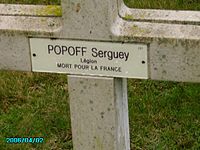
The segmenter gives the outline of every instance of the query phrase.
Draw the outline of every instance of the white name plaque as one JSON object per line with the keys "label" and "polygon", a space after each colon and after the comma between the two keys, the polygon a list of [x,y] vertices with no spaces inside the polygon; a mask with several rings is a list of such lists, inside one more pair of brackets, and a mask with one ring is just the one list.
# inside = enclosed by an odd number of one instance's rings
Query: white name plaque
{"label": "white name plaque", "polygon": [[30,39],[30,43],[32,63],[32,71],[37,72],[43,72],[62,73],[73,74],[90,75],[103,76],[118,77],[129,78],[133,78],[148,79],[148,64],[147,49],[147,45],[144,44],[126,43],[100,42],[86,41],[69,40],[57,39],[31,38]]}

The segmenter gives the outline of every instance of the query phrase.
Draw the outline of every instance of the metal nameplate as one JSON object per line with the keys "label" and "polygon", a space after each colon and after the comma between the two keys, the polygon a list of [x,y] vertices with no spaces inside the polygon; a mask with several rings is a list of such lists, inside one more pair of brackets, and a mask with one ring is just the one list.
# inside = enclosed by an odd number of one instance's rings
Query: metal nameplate
{"label": "metal nameplate", "polygon": [[32,63],[32,71],[37,72],[43,72],[62,73],[73,74],[90,75],[103,76],[118,77],[129,78],[133,78],[148,79],[148,58],[147,45],[143,44],[127,43],[99,42],[93,41],[82,41],[72,40],[56,39],[34,38],[30,38],[30,43]]}

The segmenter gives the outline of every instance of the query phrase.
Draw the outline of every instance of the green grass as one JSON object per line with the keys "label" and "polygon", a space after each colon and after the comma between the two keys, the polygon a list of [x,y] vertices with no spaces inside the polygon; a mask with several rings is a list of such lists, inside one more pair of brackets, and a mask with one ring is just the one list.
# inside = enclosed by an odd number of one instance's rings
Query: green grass
{"label": "green grass", "polygon": [[160,9],[166,9],[183,10],[200,10],[200,0],[124,0],[125,4],[130,7],[139,8]]}
{"label": "green grass", "polygon": [[200,149],[200,84],[179,83],[169,82],[147,81],[129,80],[129,107],[130,125],[131,143],[131,147],[137,149],[193,149],[195,150]]}
{"label": "green grass", "polygon": [[60,4],[60,0],[0,0],[0,3],[7,3],[14,4],[12,3],[17,4]]}
{"label": "green grass", "polygon": [[[67,83],[67,79],[66,75],[60,75],[29,73],[4,72],[0,72],[0,138],[0,150],[9,149],[16,150],[21,148],[25,150],[26,149],[34,148],[41,149],[60,148],[69,149],[72,147],[71,138],[70,120],[68,100]],[[5,143],[5,137],[45,137],[45,144],[21,145],[10,145]]]}
{"label": "green grass", "polygon": [[[34,149],[72,149],[72,142],[68,99],[67,84],[67,79],[66,75],[49,74],[39,73],[22,73],[1,71],[0,74],[0,137],[0,149],[3,150]],[[128,84],[129,94],[128,93],[129,101],[130,133],[131,139],[131,149],[193,149],[195,150],[200,148],[200,85],[198,84],[150,81],[129,80]],[[39,137],[37,136],[46,138],[44,144],[36,144],[10,145],[5,143],[5,137]]]}
{"label": "green grass", "polygon": [[[69,150],[72,149],[72,142],[67,85],[67,79],[66,75],[49,74],[39,73],[27,73],[0,71],[0,150],[11,150],[42,149],[46,150],[51,149],[65,149]],[[128,80],[129,111],[130,123],[131,149],[156,149],[160,150],[167,149],[191,149],[196,150],[200,149],[200,84],[165,82],[154,81]],[[163,2],[170,2],[170,5],[174,5],[169,9],[188,9],[191,5],[180,5],[174,1],[149,1],[129,1],[129,5],[136,7],[155,8],[168,8],[170,7]],[[37,144],[11,145],[5,143],[5,137],[36,137],[39,136],[46,138],[44,144]],[[17,0],[18,3],[27,3],[58,4],[59,1],[24,0],[24,1]],[[191,9],[199,10],[199,4],[193,5]],[[0,2],[8,2],[8,0],[1,0]],[[14,1],[9,1],[9,3],[14,3]]]}
{"label": "green grass", "polygon": [[[139,8],[150,8],[159,9],[163,9],[188,10],[200,10],[200,0],[155,0],[124,0],[125,4],[126,4],[130,7]],[[27,4],[60,4],[60,0],[16,0],[0,0],[0,3],[10,3]]]}

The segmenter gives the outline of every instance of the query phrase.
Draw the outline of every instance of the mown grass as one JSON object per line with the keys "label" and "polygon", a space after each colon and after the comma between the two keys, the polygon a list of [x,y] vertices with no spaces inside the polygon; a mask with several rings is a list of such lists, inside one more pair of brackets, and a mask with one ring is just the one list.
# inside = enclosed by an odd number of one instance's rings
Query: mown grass
{"label": "mown grass", "polygon": [[[67,84],[67,79],[66,75],[38,73],[26,73],[16,72],[0,71],[0,150],[11,150],[42,149],[46,150],[51,149],[55,150],[60,149],[72,150],[72,142],[69,110]],[[182,83],[154,81],[128,80],[129,100],[130,133],[131,139],[131,149],[193,149],[195,150],[200,149],[200,84]],[[38,137],[38,136],[46,138],[44,144],[5,144],[5,137]],[[54,3],[54,1],[29,1],[16,1],[18,2],[50,4]],[[140,1],[146,4],[150,1]],[[145,5],[145,7],[153,7],[151,6]],[[13,3],[15,1],[9,1]],[[7,0],[3,2],[8,2]]]}
{"label": "mown grass", "polygon": [[125,4],[130,7],[139,8],[160,9],[165,9],[182,10],[200,10],[200,0],[155,0],[157,1],[153,0],[124,0]]}
{"label": "mown grass", "polygon": [[[68,100],[67,83],[67,79],[66,75],[43,74],[33,73],[2,72],[0,72],[0,138],[0,150],[7,149],[24,149],[24,150],[33,148],[40,149],[59,149],[57,148],[69,149],[72,147],[71,138],[70,122],[70,118]],[[45,144],[30,144],[18,145],[6,144],[5,137],[45,137]]]}
{"label": "mown grass", "polygon": [[[72,142],[68,99],[67,84],[67,79],[66,75],[62,75],[38,73],[26,73],[10,72],[0,71],[0,119],[0,150],[35,149],[72,149]],[[200,149],[200,85],[198,84],[150,81],[129,80],[128,84],[129,94],[129,110],[130,124],[131,146],[132,149]],[[42,144],[33,144],[13,145],[5,143],[5,137],[44,137],[46,141]]]}
{"label": "mown grass", "polygon": [[195,150],[200,149],[200,84],[183,83],[167,82],[130,80],[128,90],[129,88],[129,109],[130,123],[131,145],[131,149],[193,149]]}
{"label": "mown grass", "polygon": [[12,3],[17,4],[60,4],[60,1],[62,0],[0,0],[0,3],[7,3],[14,4]]}
{"label": "mown grass", "polygon": [[[143,1],[137,0],[124,0],[125,4],[126,4],[130,7],[139,8],[163,9],[188,10],[200,10],[200,1],[198,0],[155,0],[141,0]],[[60,4],[61,0],[16,0],[0,0],[0,3],[5,3],[30,4]]]}

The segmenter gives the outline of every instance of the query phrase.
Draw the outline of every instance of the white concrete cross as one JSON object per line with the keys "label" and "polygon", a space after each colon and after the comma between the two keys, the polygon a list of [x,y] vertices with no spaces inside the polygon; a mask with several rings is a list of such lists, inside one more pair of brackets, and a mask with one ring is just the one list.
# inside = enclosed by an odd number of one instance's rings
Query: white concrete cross
{"label": "white concrete cross", "polygon": [[157,80],[165,80],[189,82],[200,82],[200,12],[196,11],[151,10],[137,9],[131,9],[126,6],[122,0],[103,0],[99,1],[95,0],[62,0],[62,14],[61,16],[60,6],[40,6],[18,5],[0,5],[0,69],[5,70],[35,71],[44,72],[54,72],[72,74],[68,78],[70,101],[71,120],[72,124],[73,144],[75,150],[129,150],[130,146],[128,117],[127,88],[127,83],[126,78],[137,78]]}

